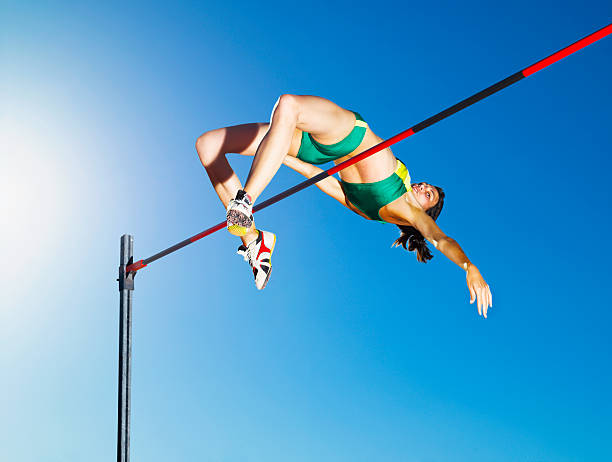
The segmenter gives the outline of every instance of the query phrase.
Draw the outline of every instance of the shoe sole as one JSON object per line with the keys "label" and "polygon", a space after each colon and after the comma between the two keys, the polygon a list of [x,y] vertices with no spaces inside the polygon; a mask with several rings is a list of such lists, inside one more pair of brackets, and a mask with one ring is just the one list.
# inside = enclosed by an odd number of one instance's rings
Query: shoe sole
{"label": "shoe sole", "polygon": [[245,235],[251,228],[253,223],[252,219],[251,219],[244,214],[235,210],[232,210],[227,213],[227,230],[232,234],[236,236],[241,237]]}
{"label": "shoe sole", "polygon": [[269,269],[271,270],[267,273],[266,278],[262,286],[259,290],[263,290],[266,286],[269,280],[272,270],[272,268]]}

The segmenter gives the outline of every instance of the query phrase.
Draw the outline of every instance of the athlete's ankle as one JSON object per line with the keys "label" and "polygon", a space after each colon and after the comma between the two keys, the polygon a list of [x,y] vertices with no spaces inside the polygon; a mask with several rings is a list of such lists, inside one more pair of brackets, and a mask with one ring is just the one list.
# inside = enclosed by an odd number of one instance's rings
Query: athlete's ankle
{"label": "athlete's ankle", "polygon": [[244,245],[248,247],[249,244],[257,239],[259,235],[259,230],[256,229],[254,223],[252,227],[244,236],[241,236],[241,240]]}
{"label": "athlete's ankle", "polygon": [[245,190],[247,189],[241,189],[237,191],[235,198],[235,200],[244,200],[251,205],[253,204],[254,200],[250,194]]}
{"label": "athlete's ankle", "polygon": [[257,190],[259,189],[255,187],[254,188],[252,184],[248,190],[246,185],[246,183],[244,187],[241,191],[245,191],[244,192],[247,196],[251,204],[253,204],[261,193],[262,192]]}

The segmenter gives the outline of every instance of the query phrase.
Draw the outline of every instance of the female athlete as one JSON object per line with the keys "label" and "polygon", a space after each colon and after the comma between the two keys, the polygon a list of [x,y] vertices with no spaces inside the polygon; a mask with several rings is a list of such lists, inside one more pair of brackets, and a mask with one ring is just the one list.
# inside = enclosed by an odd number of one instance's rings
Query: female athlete
{"label": "female athlete", "polygon": [[[197,139],[196,148],[200,159],[208,174],[216,192],[227,210],[227,227],[230,233],[241,237],[243,243],[238,251],[252,267],[257,289],[263,289],[268,282],[272,269],[271,258],[276,238],[273,233],[257,229],[253,221],[252,206],[283,163],[309,179],[323,171],[314,165],[332,161],[338,164],[382,142],[358,113],[345,109],[326,99],[318,96],[287,95],[280,96],[274,107],[270,123],[253,123],[222,128],[206,132]],[[354,212],[369,220],[376,220],[397,225],[402,232],[394,244],[416,252],[418,261],[425,262],[433,258],[425,241],[430,242],[449,259],[465,270],[471,303],[477,300],[478,312],[486,318],[488,308],[492,306],[492,293],[476,266],[471,262],[456,241],[444,234],[435,222],[441,211],[444,200],[444,190],[426,183],[411,183],[407,168],[386,148],[340,171],[340,181],[331,176],[317,183],[317,187]],[[244,189],[225,157],[229,153],[255,156]]]}

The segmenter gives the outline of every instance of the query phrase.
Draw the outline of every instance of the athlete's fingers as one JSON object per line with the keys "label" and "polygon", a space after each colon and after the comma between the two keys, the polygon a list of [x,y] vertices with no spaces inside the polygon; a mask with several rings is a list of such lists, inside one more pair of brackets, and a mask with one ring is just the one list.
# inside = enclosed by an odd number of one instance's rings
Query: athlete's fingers
{"label": "athlete's fingers", "polygon": [[482,315],[482,298],[481,289],[478,289],[477,298],[478,311],[479,315]]}
{"label": "athlete's fingers", "polygon": [[474,301],[476,296],[474,289],[470,286],[468,286],[470,294],[470,304],[473,304]]}
{"label": "athlete's fingers", "polygon": [[487,317],[487,311],[489,306],[488,304],[487,289],[485,286],[482,291],[483,293],[483,313],[485,320]]}

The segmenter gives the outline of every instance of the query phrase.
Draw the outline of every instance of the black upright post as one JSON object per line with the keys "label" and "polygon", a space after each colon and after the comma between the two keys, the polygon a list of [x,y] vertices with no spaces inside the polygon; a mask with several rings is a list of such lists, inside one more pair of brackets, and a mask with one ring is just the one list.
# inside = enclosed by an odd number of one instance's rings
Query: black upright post
{"label": "black upright post", "polygon": [[126,273],[127,266],[133,263],[133,236],[124,234],[121,238],[119,275],[120,309],[119,348],[118,401],[118,426],[117,449],[117,462],[129,462],[129,440],[130,418],[131,340],[132,294],[134,287],[134,278],[135,272]]}

